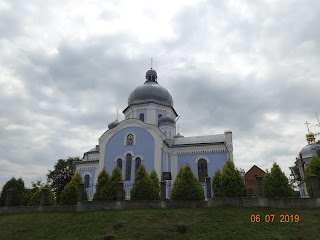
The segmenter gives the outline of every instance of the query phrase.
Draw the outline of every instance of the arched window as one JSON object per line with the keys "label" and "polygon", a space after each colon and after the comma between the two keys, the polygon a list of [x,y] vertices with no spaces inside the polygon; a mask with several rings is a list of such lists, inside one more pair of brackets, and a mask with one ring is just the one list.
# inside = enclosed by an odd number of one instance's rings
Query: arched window
{"label": "arched window", "polygon": [[126,144],[127,146],[132,145],[133,145],[134,139],[134,138],[133,134],[129,134],[127,135]]}
{"label": "arched window", "polygon": [[120,158],[118,159],[117,160],[117,165],[120,169],[121,171],[122,169],[122,159]]}
{"label": "arched window", "polygon": [[90,177],[89,175],[85,175],[84,178],[84,187],[87,188],[89,187]]}
{"label": "arched window", "polygon": [[141,164],[141,157],[140,159],[139,157],[135,159],[135,171],[136,173]]}
{"label": "arched window", "polygon": [[162,117],[162,114],[158,114],[158,127],[159,125],[159,118]]}
{"label": "arched window", "polygon": [[145,114],[141,113],[140,112],[139,119],[144,122],[144,115]]}
{"label": "arched window", "polygon": [[131,168],[132,160],[132,156],[131,154],[127,154],[126,157],[126,170],[125,177],[125,181],[130,181],[131,179]]}
{"label": "arched window", "polygon": [[198,164],[198,178],[200,182],[205,182],[205,177],[209,176],[208,175],[207,165],[207,161],[204,159],[200,159],[197,164]]}

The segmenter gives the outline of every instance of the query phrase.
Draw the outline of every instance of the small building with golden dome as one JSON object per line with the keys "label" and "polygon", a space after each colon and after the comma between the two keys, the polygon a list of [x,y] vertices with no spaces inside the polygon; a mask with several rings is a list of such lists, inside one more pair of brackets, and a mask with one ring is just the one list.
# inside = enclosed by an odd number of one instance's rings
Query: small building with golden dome
{"label": "small building with golden dome", "polygon": [[305,170],[307,166],[311,160],[312,157],[317,155],[317,149],[319,149],[320,148],[320,144],[316,142],[315,134],[313,134],[308,128],[308,131],[306,135],[307,145],[303,147],[299,153],[298,157],[296,157],[296,161],[295,162],[296,166],[298,166],[301,179],[299,184],[298,185],[300,191],[300,195],[303,197],[309,197],[309,196],[306,185],[305,178]]}

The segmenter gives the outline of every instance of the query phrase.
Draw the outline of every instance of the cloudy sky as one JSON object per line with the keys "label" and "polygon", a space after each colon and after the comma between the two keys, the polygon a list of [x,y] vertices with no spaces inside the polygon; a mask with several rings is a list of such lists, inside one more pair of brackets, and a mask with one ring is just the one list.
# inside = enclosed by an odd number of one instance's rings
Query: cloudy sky
{"label": "cloudy sky", "polygon": [[289,176],[289,169],[302,147],[306,145],[305,134],[307,130],[304,121],[311,122],[310,131],[319,132],[315,112],[320,113],[319,103],[320,75],[320,0],[247,1],[195,0],[128,1],[122,0],[69,1],[55,0],[0,0],[0,187],[12,177],[22,177],[27,185],[39,178],[46,182],[46,175],[58,159],[79,156],[94,146],[111,121],[115,120],[117,108],[121,113],[127,106],[127,98],[133,89],[144,82],[145,73],[150,67],[150,58],[153,57],[159,83],[170,91],[174,100],[174,106],[179,116],[180,133],[186,136],[222,133],[226,129],[233,130],[234,146],[234,159],[237,167],[247,170],[255,164],[264,169],[270,169],[275,160]]}

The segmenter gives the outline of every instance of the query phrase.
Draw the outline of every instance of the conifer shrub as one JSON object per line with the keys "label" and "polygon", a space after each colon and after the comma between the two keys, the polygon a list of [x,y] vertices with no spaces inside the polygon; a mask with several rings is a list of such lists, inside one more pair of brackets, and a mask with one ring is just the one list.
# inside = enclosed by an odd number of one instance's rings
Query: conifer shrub
{"label": "conifer shrub", "polygon": [[272,168],[271,169],[270,173],[268,172],[264,175],[263,182],[263,191],[265,196],[268,197],[288,197],[292,196],[293,192],[290,186],[288,179],[285,175],[281,170],[281,169],[277,163],[274,163]]}
{"label": "conifer shrub", "polygon": [[[64,205],[73,205],[77,204],[77,200],[79,184],[82,183],[82,178],[80,174],[80,173],[77,172],[71,179],[71,180],[65,187],[62,192],[61,197],[61,204]],[[84,189],[82,200],[88,200],[86,189]]]}
{"label": "conifer shrub", "polygon": [[108,190],[109,176],[105,168],[103,168],[101,172],[100,172],[98,176],[96,190],[93,197],[93,200],[107,200],[108,198]]}
{"label": "conifer shrub", "polygon": [[153,170],[150,175],[150,177],[152,188],[152,200],[159,200],[160,198],[160,190],[159,179],[157,174],[155,170]]}
{"label": "conifer shrub", "polygon": [[[107,199],[112,200],[117,200],[117,191],[118,183],[124,181],[122,180],[122,176],[121,169],[117,166],[113,169],[112,174],[112,175],[109,179],[107,187]],[[122,195],[124,201],[125,198],[125,191],[123,187],[123,191]]]}
{"label": "conifer shrub", "polygon": [[136,200],[152,200],[153,196],[154,193],[152,189],[152,185],[150,177],[147,172],[143,164],[141,164],[136,173],[134,183],[130,193],[130,196],[131,200],[135,201]]}
{"label": "conifer shrub", "polygon": [[218,195],[220,195],[224,197],[241,197],[246,195],[246,190],[244,182],[239,170],[236,169],[234,164],[233,161],[229,160],[224,164],[221,175],[221,180],[220,189],[218,189]]}
{"label": "conifer shrub", "polygon": [[[310,161],[305,170],[305,174],[307,186],[308,195],[313,196],[313,192],[311,184],[310,177],[312,175],[316,175],[320,177],[320,158],[317,156],[313,156]],[[320,180],[319,183],[320,185]]]}
{"label": "conifer shrub", "polygon": [[200,182],[199,181],[194,175],[189,165],[187,163],[186,165],[182,167],[178,173],[172,188],[171,195],[171,199],[174,200],[204,200],[204,192]]}
{"label": "conifer shrub", "polygon": [[222,175],[220,170],[218,168],[215,173],[212,179],[212,190],[215,197],[222,197],[222,185],[221,187],[222,181]]}

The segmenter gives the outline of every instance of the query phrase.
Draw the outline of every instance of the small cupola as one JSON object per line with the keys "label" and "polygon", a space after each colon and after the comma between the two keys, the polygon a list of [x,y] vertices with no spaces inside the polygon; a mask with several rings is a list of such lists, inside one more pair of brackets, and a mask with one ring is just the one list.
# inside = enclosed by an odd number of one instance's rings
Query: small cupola
{"label": "small cupola", "polygon": [[309,145],[310,144],[315,144],[315,136],[311,131],[310,133],[309,129],[306,135],[306,139]]}
{"label": "small cupola", "polygon": [[147,82],[157,82],[157,72],[153,69],[152,68],[146,72],[146,76]]}
{"label": "small cupola", "polygon": [[112,122],[109,124],[108,125],[109,130],[115,128],[119,123],[119,122],[116,118],[116,120]]}

